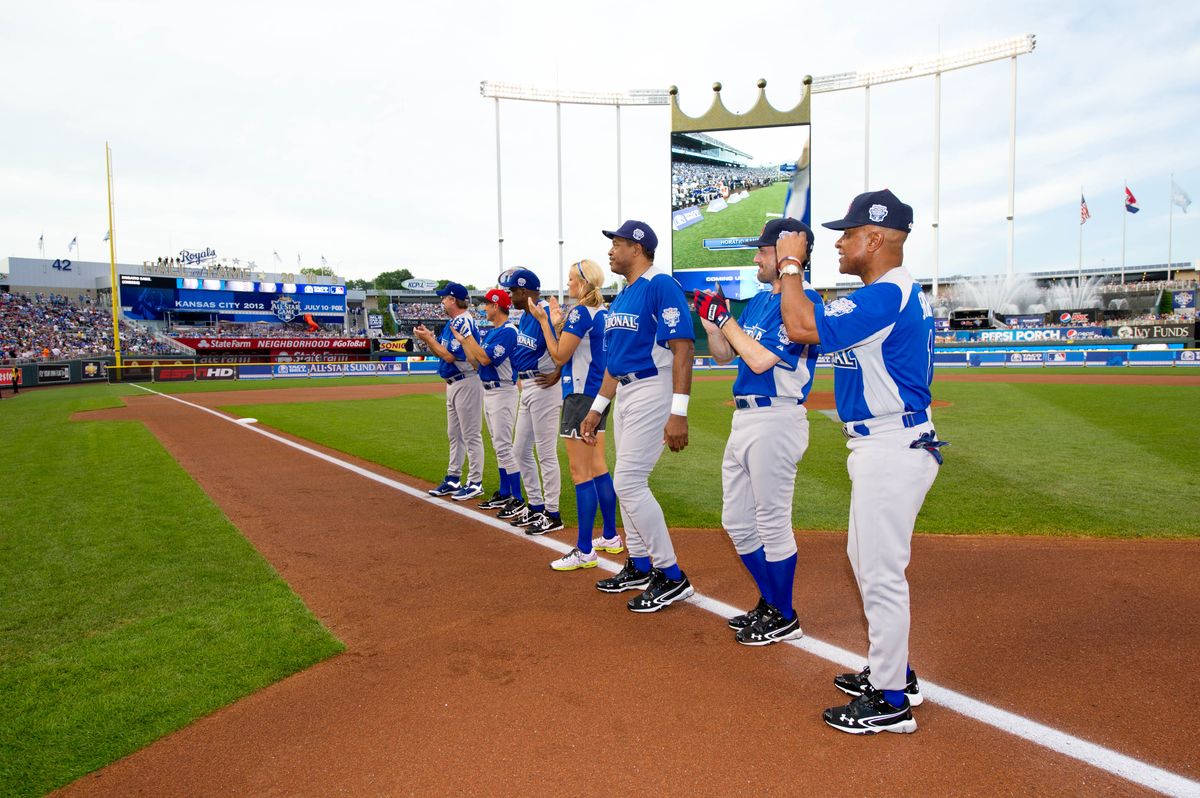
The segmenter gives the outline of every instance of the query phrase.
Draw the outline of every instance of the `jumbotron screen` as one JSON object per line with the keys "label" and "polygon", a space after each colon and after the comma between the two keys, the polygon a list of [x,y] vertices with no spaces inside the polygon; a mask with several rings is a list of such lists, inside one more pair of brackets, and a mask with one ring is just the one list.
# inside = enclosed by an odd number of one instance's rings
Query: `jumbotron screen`
{"label": "jumbotron screen", "polygon": [[162,320],[169,314],[213,314],[224,321],[286,323],[310,314],[319,321],[334,322],[343,320],[346,310],[345,287],[341,285],[303,284],[215,279],[166,277],[122,274],[120,278],[120,298],[123,314],[129,319]]}
{"label": "jumbotron screen", "polygon": [[[757,238],[766,222],[789,214],[809,223],[810,171],[808,167],[809,125],[775,127],[704,132],[673,132],[671,138],[672,268],[685,290],[704,286],[691,283],[719,281],[730,298],[746,298],[762,288],[754,278],[754,249],[747,244]],[[691,270],[704,270],[706,275],[685,273]]]}

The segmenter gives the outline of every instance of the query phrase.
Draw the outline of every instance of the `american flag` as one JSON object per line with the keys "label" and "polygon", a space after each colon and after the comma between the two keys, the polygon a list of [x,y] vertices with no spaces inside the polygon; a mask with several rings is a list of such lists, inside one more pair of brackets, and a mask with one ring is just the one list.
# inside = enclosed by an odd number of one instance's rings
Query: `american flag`
{"label": "american flag", "polygon": [[1080,225],[1084,224],[1090,217],[1090,213],[1084,196],[1081,193],[1080,220],[1081,218]]}

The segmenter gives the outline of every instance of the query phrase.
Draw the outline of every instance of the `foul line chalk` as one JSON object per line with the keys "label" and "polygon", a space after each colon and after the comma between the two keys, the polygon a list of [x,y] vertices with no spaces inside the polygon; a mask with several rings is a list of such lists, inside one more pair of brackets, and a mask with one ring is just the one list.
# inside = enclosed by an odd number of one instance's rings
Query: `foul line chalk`
{"label": "foul line chalk", "polygon": [[[1169,796],[1200,796],[1200,782],[1185,777],[1082,739],[922,679],[921,690],[926,699],[979,722]],[[250,419],[241,419],[134,383],[136,388],[209,414],[319,459],[443,509],[562,554],[567,553],[574,547],[550,538],[526,535],[522,529],[512,527],[507,523],[429,495],[425,492],[250,424]],[[861,655],[806,636],[798,640],[784,643],[850,670],[858,670],[865,658]],[[697,593],[687,602],[724,618],[739,614],[741,609]],[[600,558],[598,567],[612,573],[618,572],[622,566],[607,558]]]}

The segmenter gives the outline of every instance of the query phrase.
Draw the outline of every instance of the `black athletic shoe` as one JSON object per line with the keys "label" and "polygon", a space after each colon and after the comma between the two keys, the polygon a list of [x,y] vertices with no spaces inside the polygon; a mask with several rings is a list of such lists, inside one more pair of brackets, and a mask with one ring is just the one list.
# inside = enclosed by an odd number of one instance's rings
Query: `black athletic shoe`
{"label": "black athletic shoe", "polygon": [[496,516],[500,520],[510,521],[522,516],[528,512],[527,505],[515,499],[503,510]]}
{"label": "black athletic shoe", "polygon": [[515,517],[524,506],[524,503],[518,498],[511,498],[501,507],[497,517],[500,520],[510,520]]}
{"label": "black athletic shoe", "polygon": [[534,521],[525,527],[525,533],[528,535],[541,535],[556,531],[562,530],[564,527],[560,515],[557,519],[546,513],[536,513]]}
{"label": "black athletic shoe", "polygon": [[755,607],[748,612],[728,619],[727,622],[730,628],[737,630],[747,628],[757,621],[762,614],[770,605],[766,602],[765,598],[760,597]]}
{"label": "black athletic shoe", "polygon": [[617,593],[629,590],[642,590],[650,584],[651,573],[638,570],[630,557],[622,570],[612,577],[600,580],[596,583],[596,587],[599,591],[609,593]]}
{"label": "black athletic shoe", "polygon": [[511,526],[521,528],[532,526],[538,522],[540,518],[544,517],[544,513],[539,511],[533,511],[526,507],[523,513],[514,518],[509,522]]}
{"label": "black athletic shoe", "polygon": [[883,731],[898,733],[911,733],[917,731],[917,724],[912,714],[910,702],[906,699],[901,707],[893,706],[884,699],[882,692],[871,689],[856,698],[847,705],[829,708],[823,711],[822,717],[827,724],[840,731],[853,734],[873,734]]}
{"label": "black athletic shoe", "polygon": [[749,646],[762,646],[787,640],[798,639],[804,636],[798,618],[793,609],[793,618],[789,620],[784,618],[781,612],[773,606],[768,605],[766,610],[761,614],[757,621],[750,626],[739,630],[736,634],[736,639],[738,643]]}
{"label": "black athletic shoe", "polygon": [[510,497],[501,493],[500,491],[495,491],[490,498],[477,504],[477,508],[488,510],[500,509],[506,506],[510,502]]}
{"label": "black athletic shoe", "polygon": [[[866,666],[860,673],[842,674],[834,678],[834,685],[843,692],[852,696],[860,696],[866,691],[875,689],[869,681],[870,667]],[[912,671],[904,690],[905,695],[910,705],[914,707],[920,705],[923,701],[915,671]]]}
{"label": "black athletic shoe", "polygon": [[674,603],[685,599],[693,595],[694,591],[686,575],[681,573],[681,580],[670,580],[660,569],[653,569],[649,585],[643,593],[628,602],[628,607],[632,612],[645,613],[656,612]]}

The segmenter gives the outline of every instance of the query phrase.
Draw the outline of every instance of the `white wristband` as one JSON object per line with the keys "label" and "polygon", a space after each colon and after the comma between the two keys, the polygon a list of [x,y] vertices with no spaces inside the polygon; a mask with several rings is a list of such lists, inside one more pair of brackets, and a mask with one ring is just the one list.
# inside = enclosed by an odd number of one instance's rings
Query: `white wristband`
{"label": "white wristband", "polygon": [[601,395],[597,395],[594,399],[592,404],[590,410],[602,415],[604,411],[609,405],[612,400]]}
{"label": "white wristband", "polygon": [[672,394],[671,415],[676,415],[686,417],[690,398],[688,394]]}

